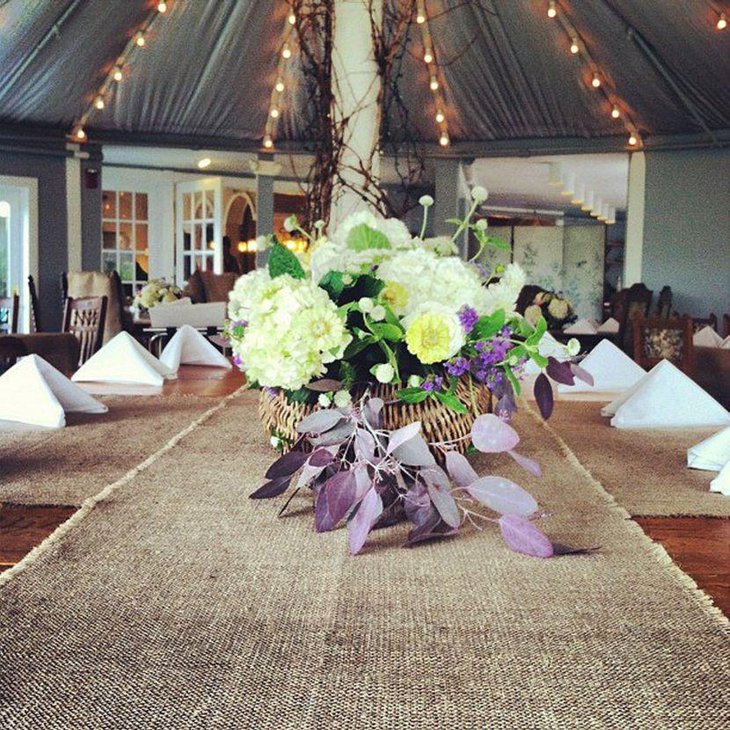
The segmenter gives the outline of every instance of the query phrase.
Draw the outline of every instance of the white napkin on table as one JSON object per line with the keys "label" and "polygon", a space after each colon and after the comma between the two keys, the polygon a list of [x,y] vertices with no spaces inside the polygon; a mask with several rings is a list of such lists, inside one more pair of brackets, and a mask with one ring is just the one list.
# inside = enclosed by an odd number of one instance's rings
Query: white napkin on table
{"label": "white napkin on table", "polygon": [[188,325],[182,325],[164,348],[159,361],[176,371],[181,364],[202,365],[220,367],[230,369],[232,366],[230,361],[225,357],[196,329]]}
{"label": "white napkin on table", "polygon": [[53,366],[38,355],[33,354],[22,358],[11,368],[0,377],[0,421],[10,421],[52,428],[60,428],[66,425],[65,412],[102,413],[109,411],[107,406],[98,401],[72,382]]}
{"label": "white napkin on table", "polygon": [[693,336],[693,344],[696,346],[717,348],[722,346],[723,340],[717,332],[713,328],[708,325],[697,331]]}
{"label": "white napkin on table", "polygon": [[718,492],[725,495],[730,496],[730,463],[729,461],[712,481],[710,485],[710,491],[714,492]]}
{"label": "white napkin on table", "polygon": [[597,333],[618,333],[620,326],[619,322],[615,318],[611,317],[608,319],[597,328]]}
{"label": "white napkin on table", "polygon": [[567,334],[577,334],[590,335],[597,334],[598,330],[597,324],[591,320],[581,318],[572,324],[564,328],[563,332]]}
{"label": "white napkin on table", "polygon": [[139,384],[161,386],[165,379],[176,379],[175,372],[152,355],[128,333],[122,331],[91,357],[72,377],[73,382],[89,382]]}
{"label": "white napkin on table", "polygon": [[[560,343],[548,332],[542,338],[539,344],[538,349],[539,353],[545,357],[551,356],[560,362],[570,359],[565,347]],[[539,367],[531,359],[525,364],[524,371],[525,375],[536,375],[541,372]]]}
{"label": "white napkin on table", "polygon": [[631,388],[601,410],[603,416],[612,416],[611,425],[618,428],[660,428],[721,426],[730,425],[730,413],[691,379],[667,360],[663,360]]}
{"label": "white napkin on table", "polygon": [[722,349],[730,349],[730,335],[729,335],[724,338],[719,346]]}
{"label": "white napkin on table", "polygon": [[713,471],[720,471],[730,460],[730,426],[697,444],[689,448],[687,454],[687,465],[692,468]]}
{"label": "white napkin on table", "polygon": [[646,371],[609,340],[604,339],[581,361],[580,366],[594,377],[594,386],[576,378],[574,385],[558,384],[558,392],[618,392],[626,390],[631,387],[646,375]]}

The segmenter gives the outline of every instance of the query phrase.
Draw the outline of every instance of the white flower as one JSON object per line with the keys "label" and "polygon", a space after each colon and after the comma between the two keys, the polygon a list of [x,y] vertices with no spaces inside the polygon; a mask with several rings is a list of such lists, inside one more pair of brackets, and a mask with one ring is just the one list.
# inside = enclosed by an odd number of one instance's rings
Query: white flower
{"label": "white flower", "polygon": [[426,238],[422,244],[424,249],[435,253],[440,256],[448,256],[458,254],[458,249],[455,243],[447,236],[438,236],[436,237]]}
{"label": "white flower", "polygon": [[529,306],[525,310],[524,317],[527,322],[534,327],[537,323],[542,315],[542,310],[538,305],[534,304]]}
{"label": "white flower", "polygon": [[360,310],[364,313],[368,313],[372,311],[374,307],[374,303],[372,299],[368,297],[362,297],[358,302],[358,306]]}
{"label": "white flower", "polygon": [[476,228],[481,231],[486,231],[488,227],[488,223],[487,219],[483,218],[478,220],[475,223]]}
{"label": "white flower", "polygon": [[466,339],[464,330],[456,312],[449,307],[433,303],[426,303],[402,321],[406,331],[406,341],[409,351],[425,364],[444,361],[454,356],[465,344]]}
{"label": "white flower", "polygon": [[270,444],[276,449],[280,448],[281,443],[281,439],[279,437],[275,436],[271,436],[270,440]]}
{"label": "white flower", "polygon": [[297,228],[297,219],[295,215],[291,215],[285,219],[284,223],[284,227],[287,232],[294,232]]}
{"label": "white flower", "polygon": [[506,266],[501,279],[487,287],[482,299],[482,309],[477,308],[480,314],[490,315],[499,309],[504,310],[508,316],[514,311],[517,300],[525,282],[525,273],[518,264],[513,263]]}
{"label": "white flower", "polygon": [[419,203],[422,207],[427,208],[434,204],[434,200],[432,196],[428,195],[424,195],[419,198]]}
{"label": "white flower", "polygon": [[566,300],[557,297],[550,300],[548,307],[548,311],[555,319],[560,320],[565,319],[569,313],[569,306]]}
{"label": "white flower", "polygon": [[409,377],[407,383],[409,387],[420,387],[423,382],[423,378],[420,376],[414,374]]}
{"label": "white flower", "polygon": [[229,293],[228,316],[232,321],[248,321],[251,308],[259,299],[260,294],[263,289],[271,280],[267,269],[258,269],[241,277],[235,282],[234,287]]}
{"label": "white flower", "polygon": [[566,349],[568,353],[571,357],[578,355],[580,351],[580,342],[575,338],[570,338],[566,345]]}
{"label": "white flower", "polygon": [[382,321],[385,317],[386,312],[382,305],[376,305],[370,313],[370,316],[374,322]]}
{"label": "white flower", "polygon": [[394,371],[393,366],[389,363],[384,363],[377,366],[374,372],[376,379],[378,382],[386,384],[391,382],[394,376]]}
{"label": "white flower", "polygon": [[471,191],[471,196],[473,200],[477,203],[481,203],[487,200],[488,196],[488,192],[484,187],[480,186],[474,186]]}
{"label": "white flower", "polygon": [[334,402],[337,407],[341,408],[345,408],[351,404],[352,400],[350,393],[346,390],[340,390],[335,394],[334,398]]}
{"label": "white flower", "polygon": [[329,395],[325,393],[321,393],[318,397],[318,404],[323,408],[327,408],[331,405],[331,400]]}
{"label": "white flower", "polygon": [[320,219],[318,219],[314,224],[314,229],[318,232],[319,232],[324,228],[325,224],[324,220]]}

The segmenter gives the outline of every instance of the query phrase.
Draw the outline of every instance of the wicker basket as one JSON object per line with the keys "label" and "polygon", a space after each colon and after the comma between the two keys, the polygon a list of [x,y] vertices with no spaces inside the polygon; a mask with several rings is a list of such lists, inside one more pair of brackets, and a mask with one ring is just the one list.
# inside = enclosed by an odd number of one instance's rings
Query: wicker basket
{"label": "wicker basket", "polygon": [[[372,397],[381,397],[386,403],[383,412],[383,427],[390,430],[399,428],[415,421],[421,421],[424,436],[428,442],[447,441],[469,435],[475,416],[471,410],[465,414],[459,414],[430,398],[418,404],[407,404],[396,400],[396,390],[395,386],[372,383],[369,388]],[[319,406],[297,403],[289,403],[282,392],[273,393],[262,389],[259,401],[259,414],[266,433],[280,437],[286,446],[295,441],[299,435],[296,430],[297,423]],[[484,386],[475,383],[475,399],[480,414],[491,412],[492,408],[491,392]],[[456,394],[464,404],[472,403],[468,384],[462,380],[457,383]],[[471,442],[467,438],[453,445],[464,453]],[[442,453],[435,448],[434,454],[440,461]],[[363,394],[363,389],[352,395],[356,399]]]}

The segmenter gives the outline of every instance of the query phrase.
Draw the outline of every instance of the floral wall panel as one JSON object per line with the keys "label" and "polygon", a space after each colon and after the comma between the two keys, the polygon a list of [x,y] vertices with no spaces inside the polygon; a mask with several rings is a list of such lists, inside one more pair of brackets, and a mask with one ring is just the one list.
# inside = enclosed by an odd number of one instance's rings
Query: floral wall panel
{"label": "floral wall panel", "polygon": [[501,264],[505,266],[510,263],[512,259],[511,244],[511,238],[512,226],[490,226],[488,231],[490,236],[497,238],[506,243],[509,248],[505,250],[499,249],[492,246],[486,246],[479,258],[479,262],[483,264],[489,273],[493,273],[498,265]]}
{"label": "floral wall panel", "polygon": [[563,292],[570,301],[578,317],[600,321],[602,310],[604,255],[604,243],[605,227],[597,225],[587,226],[567,226],[563,228]]}
{"label": "floral wall panel", "polygon": [[525,271],[527,283],[541,286],[545,289],[558,292],[562,290],[563,284],[563,227],[516,226],[514,230],[514,261],[522,266]]}

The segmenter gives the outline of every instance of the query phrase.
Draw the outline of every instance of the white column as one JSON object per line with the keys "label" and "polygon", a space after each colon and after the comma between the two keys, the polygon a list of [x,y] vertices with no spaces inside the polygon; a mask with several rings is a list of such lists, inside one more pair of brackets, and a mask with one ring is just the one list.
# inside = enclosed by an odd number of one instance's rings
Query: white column
{"label": "white column", "polygon": [[66,158],[66,193],[67,215],[67,271],[82,271],[82,236],[81,185],[81,160],[74,156]]}
{"label": "white column", "polygon": [[[356,169],[364,164],[373,178],[379,179],[379,155],[375,153],[379,138],[380,110],[378,103],[380,83],[372,47],[370,13],[368,0],[335,0],[335,14],[333,48],[333,92],[335,96],[334,118],[336,122],[348,118],[341,164],[342,175],[349,183],[362,188],[366,178]],[[341,220],[354,211],[364,209],[367,205],[357,193],[339,185],[334,191],[330,221],[330,230],[334,229]],[[372,0],[372,5],[379,21],[382,13],[382,0]]]}
{"label": "white column", "polygon": [[[261,159],[250,162],[250,167],[256,176],[256,236],[267,235],[274,233],[274,180],[281,170],[281,164],[269,159]],[[269,251],[256,251],[256,267],[261,268],[267,264]]]}
{"label": "white column", "polygon": [[643,234],[644,230],[646,158],[644,152],[635,152],[630,155],[626,233],[624,257],[623,279],[622,286],[627,287],[642,281]]}
{"label": "white column", "polygon": [[[440,236],[451,236],[455,230],[455,225],[446,223],[447,219],[457,218],[462,219],[468,211],[469,203],[469,192],[464,172],[464,163],[457,159],[437,159],[434,163],[435,185],[434,195],[435,199],[432,215],[434,234]],[[458,238],[456,242],[459,248],[459,254],[465,259],[468,245],[468,231],[464,231]]]}

